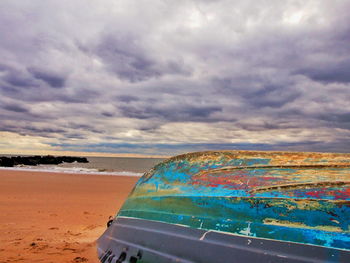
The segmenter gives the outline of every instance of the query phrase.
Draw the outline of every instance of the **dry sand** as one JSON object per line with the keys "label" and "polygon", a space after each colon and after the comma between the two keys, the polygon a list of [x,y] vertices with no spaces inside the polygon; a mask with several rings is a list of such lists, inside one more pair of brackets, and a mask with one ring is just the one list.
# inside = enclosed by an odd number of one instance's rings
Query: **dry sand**
{"label": "dry sand", "polygon": [[42,262],[46,263],[85,262],[98,262],[95,241],[105,230],[108,217],[117,212],[138,179],[137,177],[69,174],[38,172],[27,172],[7,170],[0,170],[0,263],[15,262]]}

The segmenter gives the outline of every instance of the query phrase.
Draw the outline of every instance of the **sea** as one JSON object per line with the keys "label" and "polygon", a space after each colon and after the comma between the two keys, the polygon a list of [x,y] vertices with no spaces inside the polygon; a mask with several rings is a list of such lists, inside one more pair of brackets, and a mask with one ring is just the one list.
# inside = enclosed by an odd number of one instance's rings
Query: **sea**
{"label": "sea", "polygon": [[76,162],[72,163],[64,163],[56,165],[46,165],[30,166],[24,165],[8,168],[1,167],[0,169],[14,170],[31,171],[58,172],[56,173],[72,173],[91,174],[127,176],[136,176],[140,177],[146,172],[157,164],[165,160],[161,158],[145,158],[123,157],[86,157],[90,163],[80,163]]}

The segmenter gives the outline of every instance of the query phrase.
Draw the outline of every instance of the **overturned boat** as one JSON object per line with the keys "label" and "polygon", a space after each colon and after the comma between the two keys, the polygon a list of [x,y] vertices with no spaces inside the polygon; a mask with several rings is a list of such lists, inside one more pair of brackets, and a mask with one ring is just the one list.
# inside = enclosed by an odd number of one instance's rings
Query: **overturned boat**
{"label": "overturned boat", "polygon": [[159,164],[141,177],[132,192],[111,224],[97,242],[99,258],[102,263],[109,262],[251,262],[350,262],[350,154],[234,151],[218,151],[185,154],[171,158]]}

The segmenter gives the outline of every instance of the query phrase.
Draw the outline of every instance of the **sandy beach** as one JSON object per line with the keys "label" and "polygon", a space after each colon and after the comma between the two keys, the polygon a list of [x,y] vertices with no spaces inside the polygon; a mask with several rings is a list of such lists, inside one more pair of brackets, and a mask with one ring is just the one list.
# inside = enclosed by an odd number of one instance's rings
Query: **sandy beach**
{"label": "sandy beach", "polygon": [[137,177],[94,175],[49,173],[45,172],[30,172],[6,170],[0,170],[0,263],[17,262],[42,262],[46,263],[55,262],[98,262],[96,252],[95,241],[103,232],[106,228],[106,223],[109,216],[117,212],[138,179]]}

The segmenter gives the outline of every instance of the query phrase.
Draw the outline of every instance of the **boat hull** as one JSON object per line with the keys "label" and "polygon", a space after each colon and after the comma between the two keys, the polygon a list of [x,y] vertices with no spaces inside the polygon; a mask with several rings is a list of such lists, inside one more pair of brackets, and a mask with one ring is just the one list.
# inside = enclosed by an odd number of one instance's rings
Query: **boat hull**
{"label": "boat hull", "polygon": [[209,262],[337,262],[350,262],[350,154],[271,152],[219,151],[194,153],[173,157],[157,165],[141,177],[115,218],[113,223],[98,241],[98,249],[101,262]]}

